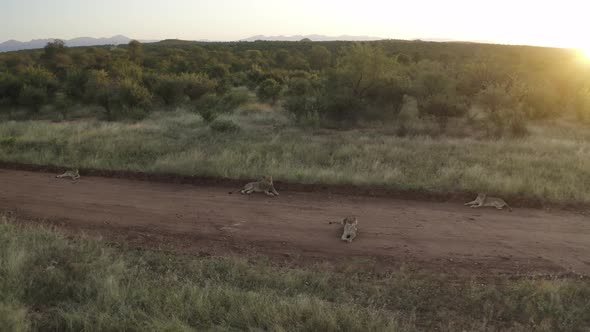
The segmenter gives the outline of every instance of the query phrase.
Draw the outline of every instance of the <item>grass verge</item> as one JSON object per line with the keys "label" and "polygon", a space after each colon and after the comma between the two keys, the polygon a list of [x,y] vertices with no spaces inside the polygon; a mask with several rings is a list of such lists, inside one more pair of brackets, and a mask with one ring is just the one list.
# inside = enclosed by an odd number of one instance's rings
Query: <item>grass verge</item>
{"label": "grass verge", "polygon": [[281,331],[414,331],[431,330],[454,331],[460,330],[479,331],[586,331],[590,326],[590,283],[586,280],[458,280],[453,276],[413,274],[403,271],[376,276],[351,267],[337,270],[320,266],[294,269],[274,266],[263,259],[255,261],[218,257],[200,258],[163,252],[113,246],[101,241],[80,237],[68,238],[58,232],[30,224],[22,224],[3,214],[0,223],[0,328],[11,331],[201,331],[205,330],[222,331],[264,330]]}
{"label": "grass verge", "polygon": [[414,136],[398,137],[395,128],[382,127],[341,131],[299,129],[288,125],[288,121],[279,112],[270,112],[227,116],[242,129],[223,133],[210,128],[196,115],[178,111],[157,114],[136,123],[110,123],[90,120],[56,123],[44,121],[7,121],[0,124],[0,160],[39,165],[58,165],[84,168],[192,175],[239,179],[252,179],[271,173],[276,180],[292,183],[315,184],[338,184],[385,187],[393,190],[437,193],[460,192],[474,193],[482,191],[508,198],[524,197],[540,202],[590,204],[590,149],[587,144],[590,134],[583,128],[566,122],[532,126],[530,136],[522,139],[478,140],[471,138]]}

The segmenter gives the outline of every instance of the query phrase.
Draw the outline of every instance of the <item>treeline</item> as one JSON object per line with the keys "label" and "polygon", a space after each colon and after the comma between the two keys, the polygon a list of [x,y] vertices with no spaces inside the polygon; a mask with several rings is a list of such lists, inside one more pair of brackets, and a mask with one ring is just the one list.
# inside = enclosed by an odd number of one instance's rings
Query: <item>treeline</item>
{"label": "treeline", "polygon": [[313,126],[350,126],[361,121],[395,119],[408,97],[416,99],[420,116],[434,118],[443,129],[450,118],[464,116],[473,108],[481,110],[486,120],[500,134],[513,125],[515,132],[525,119],[557,117],[571,110],[583,120],[590,111],[590,67],[575,51],[547,48],[461,43],[437,43],[416,41],[342,42],[270,42],[202,43],[171,40],[152,44],[142,44],[136,41],[120,47],[67,48],[59,39],[40,50],[0,54],[0,103],[4,112],[24,107],[34,115],[46,107],[66,115],[73,105],[95,105],[100,107],[107,120],[113,120],[158,109],[184,105],[201,112],[204,118],[213,119],[217,113],[227,111],[246,99],[237,87],[244,87],[255,92],[260,100],[283,106],[299,124]]}

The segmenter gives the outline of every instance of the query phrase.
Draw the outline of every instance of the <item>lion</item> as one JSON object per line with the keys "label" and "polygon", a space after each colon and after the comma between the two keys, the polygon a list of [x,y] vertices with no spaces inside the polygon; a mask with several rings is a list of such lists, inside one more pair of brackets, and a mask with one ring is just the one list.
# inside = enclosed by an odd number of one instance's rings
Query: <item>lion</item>
{"label": "lion", "polygon": [[[240,190],[240,194],[250,194],[254,192],[262,192],[269,196],[273,197],[275,196],[279,196],[279,194],[274,187],[273,182],[272,176],[266,176],[259,181],[248,183]],[[230,194],[232,193],[234,192],[230,192]]]}
{"label": "lion", "polygon": [[486,207],[494,207],[501,210],[506,206],[511,212],[512,209],[503,199],[495,197],[491,197],[484,193],[479,193],[474,201],[469,202],[464,204],[473,208]]}
{"label": "lion", "polygon": [[343,233],[341,237],[341,240],[351,243],[353,240],[357,235],[357,229],[358,221],[356,216],[347,216],[340,221],[338,222],[330,222],[330,224],[339,224],[344,225]]}
{"label": "lion", "polygon": [[80,177],[78,168],[73,170],[71,170],[67,171],[60,175],[57,175],[56,178],[66,178],[68,177],[72,179],[73,180],[78,180]]}

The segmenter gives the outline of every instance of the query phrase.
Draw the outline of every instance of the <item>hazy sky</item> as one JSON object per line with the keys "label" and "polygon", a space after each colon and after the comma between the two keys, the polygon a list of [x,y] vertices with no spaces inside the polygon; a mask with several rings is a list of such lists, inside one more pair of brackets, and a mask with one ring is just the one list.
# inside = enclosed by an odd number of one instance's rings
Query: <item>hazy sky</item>
{"label": "hazy sky", "polygon": [[588,4],[583,0],[522,1],[518,0],[409,0],[399,1],[355,0],[162,0],[0,0],[0,41],[11,39],[28,40],[35,38],[70,38],[82,36],[105,37],[121,34],[138,39],[156,39],[175,38],[193,40],[199,39],[234,40],[260,34],[269,35],[317,34],[332,35],[367,35],[386,38],[412,39],[417,38],[442,38],[567,47],[590,48],[590,40],[586,34],[590,27],[586,16]]}

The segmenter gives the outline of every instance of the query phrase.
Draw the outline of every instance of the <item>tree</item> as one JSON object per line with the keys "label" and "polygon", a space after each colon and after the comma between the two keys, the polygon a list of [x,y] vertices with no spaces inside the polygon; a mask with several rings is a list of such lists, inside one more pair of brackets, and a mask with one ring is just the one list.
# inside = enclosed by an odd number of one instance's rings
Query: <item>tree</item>
{"label": "tree", "polygon": [[176,75],[167,74],[169,75],[159,75],[155,76],[154,80],[155,80],[153,91],[158,96],[163,100],[166,105],[174,105],[182,101],[185,96],[185,83]]}
{"label": "tree", "polygon": [[322,70],[328,67],[331,63],[331,58],[332,54],[326,47],[319,45],[315,45],[311,48],[309,62],[312,69],[318,70]]}
{"label": "tree", "polygon": [[438,71],[429,70],[420,73],[414,84],[414,89],[413,94],[419,99],[424,99],[424,100],[436,95],[443,95],[447,94],[454,93],[454,87],[453,83],[445,73]]}
{"label": "tree", "polygon": [[23,82],[13,75],[8,73],[4,73],[0,72],[0,104],[17,105],[20,94],[23,87]]}
{"label": "tree", "polygon": [[212,80],[205,74],[183,73],[177,78],[182,82],[184,94],[194,101],[206,94],[214,91],[216,87],[216,82]]}
{"label": "tree", "polygon": [[253,64],[261,64],[264,60],[264,58],[262,52],[259,50],[247,50],[245,54],[246,58]]}
{"label": "tree", "polygon": [[512,126],[518,130],[518,126],[523,120],[522,116],[521,105],[518,104],[513,95],[508,92],[505,86],[495,84],[491,84],[477,94],[477,102],[485,110],[487,121],[493,126],[492,129],[488,128],[488,134],[498,137],[502,136],[505,132],[505,129],[513,123],[517,125],[516,127]]}
{"label": "tree", "polygon": [[42,67],[37,67],[29,66],[22,71],[20,76],[25,84],[35,87],[39,88],[46,89],[48,93],[54,93],[58,85],[58,81],[54,74]]}
{"label": "tree", "polygon": [[268,78],[264,81],[258,86],[257,93],[258,98],[263,101],[271,101],[272,105],[276,103],[280,95],[282,88],[280,84],[273,79]]}
{"label": "tree", "polygon": [[47,101],[56,91],[58,84],[57,80],[54,74],[41,67],[27,67],[21,74],[23,86],[19,94],[19,104],[27,107],[36,112],[38,112]]}
{"label": "tree", "polygon": [[87,79],[88,79],[86,71],[76,68],[67,71],[65,79],[65,82],[63,82],[64,89],[67,96],[73,98],[80,100],[84,97],[84,90]]}
{"label": "tree", "polygon": [[403,65],[407,65],[406,66],[410,64],[412,60],[408,55],[401,53],[402,54],[398,54],[397,58],[397,62]]}
{"label": "tree", "polygon": [[129,59],[133,62],[140,64],[143,62],[144,53],[143,49],[143,45],[138,41],[137,40],[133,40],[128,43],[129,51]]}
{"label": "tree", "polygon": [[35,112],[39,112],[42,106],[47,102],[48,98],[47,92],[45,89],[25,84],[20,92],[19,97],[19,103]]}
{"label": "tree", "polygon": [[[529,118],[539,119],[557,115],[564,107],[564,106],[559,94],[554,85],[549,82],[537,82],[535,85],[531,84],[526,92],[523,96],[522,101],[523,110]],[[576,99],[575,97],[571,97],[570,100]]]}
{"label": "tree", "polygon": [[52,42],[48,42],[44,48],[44,52],[42,56],[42,59],[50,61],[57,55],[60,54],[65,54],[67,50],[66,49],[65,42],[62,40],[57,39]]}
{"label": "tree", "polygon": [[138,107],[144,109],[148,108],[151,104],[152,95],[146,88],[142,86],[136,81],[129,78],[126,78],[121,81],[114,87],[116,92],[114,103],[119,107],[126,109],[134,108]]}
{"label": "tree", "polygon": [[85,98],[87,102],[101,106],[105,111],[108,120],[110,121],[114,119],[113,108],[113,104],[115,91],[113,82],[106,71],[102,70],[91,70],[88,75],[88,79],[85,86]]}
{"label": "tree", "polygon": [[490,113],[496,113],[505,110],[513,108],[516,104],[514,99],[512,95],[508,92],[504,86],[493,84],[491,84],[480,91],[477,95],[477,100],[480,105],[484,108],[484,110]]}
{"label": "tree", "polygon": [[320,98],[318,89],[309,79],[301,77],[294,77],[289,82],[285,100],[283,106],[295,119],[299,124],[312,126],[316,127],[319,126],[320,108]]}
{"label": "tree", "polygon": [[109,72],[113,78],[120,80],[127,79],[127,78],[132,79],[138,81],[142,81],[143,77],[143,68],[139,65],[133,62],[127,61],[129,60],[116,60],[111,63]]}
{"label": "tree", "polygon": [[335,68],[326,72],[323,86],[322,101],[322,116],[342,124],[347,123],[351,124],[357,122],[366,112],[370,106],[377,104],[380,99],[384,102],[387,98],[393,107],[396,108],[400,105],[392,105],[396,102],[401,103],[404,97],[398,98],[391,98],[385,95],[391,93],[397,93],[392,85],[396,82],[393,78],[398,76],[398,64],[391,58],[387,57],[382,49],[374,45],[357,43],[344,50],[344,54],[339,60]]}
{"label": "tree", "polygon": [[274,58],[276,65],[280,67],[285,67],[287,63],[287,61],[290,55],[289,51],[288,51],[284,49],[281,49],[277,51]]}
{"label": "tree", "polygon": [[371,94],[367,95],[380,107],[384,107],[384,111],[389,110],[394,115],[399,115],[404,104],[404,99],[410,90],[410,79],[404,74],[400,73],[396,73],[384,79],[384,83],[373,89]]}
{"label": "tree", "polygon": [[435,94],[429,96],[426,98],[419,100],[418,105],[420,114],[425,115],[433,116],[439,125],[441,131],[445,132],[449,118],[463,116],[467,111],[467,107],[455,96],[451,94]]}
{"label": "tree", "polygon": [[363,44],[357,43],[347,49],[344,55],[338,64],[337,69],[334,74],[342,88],[352,97],[359,99],[364,99],[375,88],[384,83],[384,79],[395,69],[393,61],[387,57],[381,48],[367,44]]}
{"label": "tree", "polygon": [[288,57],[286,62],[286,66],[288,69],[295,70],[303,70],[307,71],[310,67],[308,62],[305,58],[304,55],[298,52]]}
{"label": "tree", "polygon": [[229,76],[229,70],[228,65],[217,63],[208,67],[207,72],[211,78],[221,80]]}
{"label": "tree", "polygon": [[47,67],[61,74],[65,73],[65,70],[71,66],[73,62],[71,58],[67,53],[67,49],[63,40],[55,40],[54,42],[50,42],[45,46],[44,51],[41,58]]}

